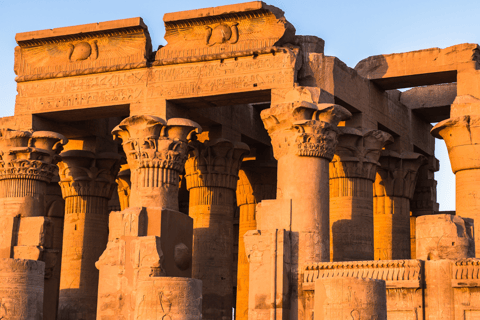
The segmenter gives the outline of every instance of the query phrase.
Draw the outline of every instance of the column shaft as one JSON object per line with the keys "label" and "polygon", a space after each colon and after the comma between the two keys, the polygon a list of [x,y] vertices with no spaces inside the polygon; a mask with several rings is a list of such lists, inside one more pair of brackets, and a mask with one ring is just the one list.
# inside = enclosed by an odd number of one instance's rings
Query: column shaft
{"label": "column shaft", "polygon": [[373,183],[371,180],[359,178],[339,178],[337,179],[330,179],[330,224],[331,228],[330,241],[331,252],[330,253],[331,261],[350,261],[373,260],[374,256],[373,243]]}
{"label": "column shaft", "polygon": [[480,257],[480,190],[479,186],[480,180],[480,169],[472,169],[470,170],[465,170],[459,171],[455,174],[456,178],[456,215],[461,217],[474,219],[474,231],[476,258]]}

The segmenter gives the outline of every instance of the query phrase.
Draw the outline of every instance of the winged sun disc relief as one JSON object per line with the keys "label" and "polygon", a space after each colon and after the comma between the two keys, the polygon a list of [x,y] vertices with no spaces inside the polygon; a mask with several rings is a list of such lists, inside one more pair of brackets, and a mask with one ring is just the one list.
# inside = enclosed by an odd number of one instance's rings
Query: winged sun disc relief
{"label": "winged sun disc relief", "polygon": [[68,54],[69,60],[73,62],[85,60],[89,58],[92,60],[96,60],[98,57],[98,53],[97,40],[95,40],[91,43],[87,42],[80,42],[74,45],[69,43],[69,49]]}
{"label": "winged sun disc relief", "polygon": [[212,46],[216,44],[221,44],[226,43],[235,44],[238,40],[239,36],[238,27],[238,22],[234,22],[231,27],[223,23],[219,25],[213,29],[209,26],[205,27],[207,31],[206,36],[206,43],[208,46]]}

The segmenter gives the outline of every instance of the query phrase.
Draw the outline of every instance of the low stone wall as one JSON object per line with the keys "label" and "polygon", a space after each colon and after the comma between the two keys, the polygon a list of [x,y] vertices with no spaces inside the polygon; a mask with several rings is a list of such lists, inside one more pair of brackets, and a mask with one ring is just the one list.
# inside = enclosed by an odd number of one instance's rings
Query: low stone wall
{"label": "low stone wall", "polygon": [[380,260],[376,261],[329,262],[309,264],[304,267],[303,274],[303,290],[305,291],[306,303],[306,311],[307,315],[313,313],[314,307],[314,300],[315,280],[320,279],[346,277],[354,277],[364,279],[371,279],[384,280],[386,284],[387,308],[387,315],[388,319],[414,319],[419,320],[424,319],[424,305],[423,301],[424,281],[424,263],[420,260]]}

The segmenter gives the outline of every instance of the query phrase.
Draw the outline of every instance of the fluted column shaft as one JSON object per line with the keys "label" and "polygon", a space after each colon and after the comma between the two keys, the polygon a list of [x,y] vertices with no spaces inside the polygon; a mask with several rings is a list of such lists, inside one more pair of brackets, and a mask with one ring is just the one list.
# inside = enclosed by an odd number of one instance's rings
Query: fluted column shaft
{"label": "fluted column shaft", "polygon": [[203,318],[212,320],[219,319],[231,319],[233,303],[233,274],[231,266],[233,258],[233,224],[235,193],[240,165],[244,155],[248,153],[249,147],[242,143],[233,143],[227,140],[221,139],[202,143],[196,142],[191,144],[192,149],[185,166],[187,188],[190,192],[189,201],[189,215],[194,219],[193,242],[192,277],[203,281]]}
{"label": "fluted column shaft", "polygon": [[386,143],[392,140],[390,134],[377,130],[358,130],[353,128],[339,127],[340,133],[335,155],[330,165],[330,261],[348,261],[373,260],[374,255],[373,234],[373,187],[380,151]]}
{"label": "fluted column shaft", "polygon": [[[480,115],[467,115],[453,117],[439,123],[432,129],[432,133],[436,138],[443,139],[447,146],[452,170],[456,178],[456,215],[466,218],[470,218],[474,219],[475,256],[479,259],[480,255],[480,188],[479,184],[480,178]],[[472,105],[466,104],[471,112],[479,109],[479,103]],[[452,104],[452,114],[458,105]]]}
{"label": "fluted column shaft", "polygon": [[92,152],[80,150],[70,150],[61,154],[63,160],[59,163],[60,183],[65,204],[64,232],[60,284],[59,307],[59,319],[95,319],[97,303],[98,281],[99,273],[94,264],[105,249],[108,239],[108,202],[116,186],[114,180],[118,171],[120,155],[114,154],[100,154],[96,155]]}
{"label": "fluted column shaft", "polygon": [[416,153],[405,153],[399,154],[395,152],[383,150],[380,159],[381,166],[377,169],[377,173],[374,185],[374,240],[375,260],[410,259],[411,255],[410,222],[410,201],[413,196],[419,167],[426,161],[425,157]]}
{"label": "fluted column shaft", "polygon": [[236,197],[240,212],[239,225],[238,258],[237,277],[236,314],[236,320],[248,319],[249,274],[249,265],[245,249],[244,240],[244,236],[246,232],[257,228],[256,217],[256,205],[262,200],[275,198],[276,184],[276,164],[271,162],[253,161],[244,161],[239,174],[239,179],[237,184]]}

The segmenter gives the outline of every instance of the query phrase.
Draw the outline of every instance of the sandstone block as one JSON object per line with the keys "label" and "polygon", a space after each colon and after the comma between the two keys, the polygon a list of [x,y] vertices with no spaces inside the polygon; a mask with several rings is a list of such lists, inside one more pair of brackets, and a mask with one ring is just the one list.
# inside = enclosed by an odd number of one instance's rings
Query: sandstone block
{"label": "sandstone block", "polygon": [[111,212],[109,219],[109,241],[112,241],[116,239],[119,239],[123,236],[146,236],[146,213],[144,208],[132,207],[119,212]]}
{"label": "sandstone block", "polygon": [[14,233],[17,229],[20,217],[10,216],[2,216],[0,219],[0,258],[11,258],[13,254],[13,248],[14,244],[13,241],[13,237]]}
{"label": "sandstone block", "polygon": [[350,278],[344,278],[320,279],[315,282],[315,299],[314,320],[370,319],[387,320],[386,299],[386,292],[385,281],[381,280]]}
{"label": "sandstone block", "polygon": [[20,220],[18,233],[17,244],[19,246],[41,246],[49,248],[53,248],[53,231],[54,225],[51,219],[46,217],[22,217]]}
{"label": "sandstone block", "polygon": [[474,243],[472,235],[472,231],[470,226],[469,221],[457,216],[445,214],[429,215],[417,217],[416,222],[416,254],[418,259],[426,260],[457,259],[467,258],[475,256]]}

